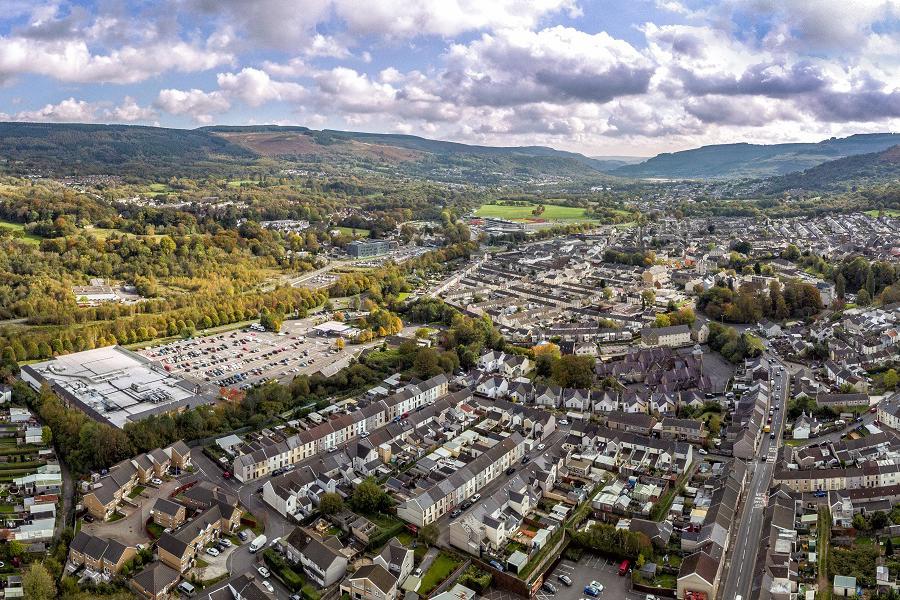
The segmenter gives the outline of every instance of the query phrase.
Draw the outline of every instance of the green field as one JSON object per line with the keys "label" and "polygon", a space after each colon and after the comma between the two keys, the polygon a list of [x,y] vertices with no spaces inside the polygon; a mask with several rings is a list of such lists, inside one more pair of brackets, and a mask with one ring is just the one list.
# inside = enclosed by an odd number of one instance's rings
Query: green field
{"label": "green field", "polygon": [[5,221],[0,221],[0,228],[6,229],[12,232],[15,237],[29,243],[36,244],[40,243],[41,238],[32,234],[28,234],[24,232],[24,227],[22,224]]}
{"label": "green field", "polygon": [[366,238],[370,237],[371,233],[369,230],[361,229],[356,229],[349,227],[338,226],[340,227],[335,227],[335,229],[346,235],[353,236],[360,238]]}
{"label": "green field", "polygon": [[[896,209],[884,209],[883,211],[884,215],[891,217],[900,217],[900,210]],[[865,211],[865,215],[866,214],[873,217],[878,217],[879,211],[877,210],[871,210]]]}
{"label": "green field", "polygon": [[572,222],[593,220],[585,216],[585,208],[573,207],[545,204],[545,210],[539,217],[531,213],[537,206],[536,204],[520,205],[492,204],[483,204],[475,213],[475,217],[486,217],[499,218],[518,221],[536,219],[547,221],[568,221]]}

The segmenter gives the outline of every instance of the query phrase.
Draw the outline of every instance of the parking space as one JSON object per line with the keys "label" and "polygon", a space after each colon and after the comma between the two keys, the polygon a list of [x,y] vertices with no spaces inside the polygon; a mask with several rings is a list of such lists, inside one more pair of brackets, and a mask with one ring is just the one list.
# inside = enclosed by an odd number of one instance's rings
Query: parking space
{"label": "parking space", "polygon": [[[630,591],[630,578],[618,575],[618,562],[595,555],[586,555],[578,562],[563,560],[559,562],[553,571],[545,579],[556,588],[556,593],[551,593],[545,590],[540,590],[537,595],[538,600],[579,600],[583,598],[591,598],[584,591],[585,587],[593,582],[598,583],[603,587],[598,599],[639,599],[643,600],[644,596]],[[566,576],[571,580],[572,586],[567,586],[560,580],[561,576]]]}
{"label": "parking space", "polygon": [[162,346],[148,348],[140,351],[142,355],[161,364],[165,370],[197,382],[223,387],[248,389],[255,384],[270,380],[288,380],[301,373],[311,374],[328,364],[339,359],[332,339],[315,335],[312,319],[284,321],[281,333],[254,330],[250,328],[173,342]]}

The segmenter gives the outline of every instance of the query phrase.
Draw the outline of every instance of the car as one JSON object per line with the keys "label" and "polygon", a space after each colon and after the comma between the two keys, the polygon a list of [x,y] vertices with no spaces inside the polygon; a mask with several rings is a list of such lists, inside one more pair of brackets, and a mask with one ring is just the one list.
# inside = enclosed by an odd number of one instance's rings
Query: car
{"label": "car", "polygon": [[164,482],[160,479],[158,478],[154,478],[150,480],[150,483],[156,486],[162,485],[163,483]]}
{"label": "car", "polygon": [[567,575],[563,574],[556,575],[558,580],[568,587],[571,587],[573,584],[572,580]]}
{"label": "car", "polygon": [[453,510],[450,514],[451,518],[455,518],[454,519],[458,517],[462,514],[462,510],[458,508]]}
{"label": "car", "polygon": [[525,465],[526,464],[530,461],[530,458],[526,455],[527,456],[523,456],[521,460],[521,464]]}
{"label": "car", "polygon": [[546,448],[546,444],[542,443],[538,445],[537,448],[538,451],[542,451]]}
{"label": "car", "polygon": [[592,580],[589,585],[592,587],[596,588],[598,591],[602,592],[604,588],[602,584],[595,580]]}
{"label": "car", "polygon": [[462,510],[466,510],[472,506],[473,502],[469,500],[467,500],[462,503],[461,508]]}
{"label": "car", "polygon": [[569,425],[569,421],[567,419],[563,419],[559,421],[558,424],[564,426]]}
{"label": "car", "polygon": [[551,594],[555,594],[559,591],[558,590],[552,583],[546,581],[542,584],[541,588],[545,591]]}
{"label": "car", "polygon": [[215,557],[219,556],[220,552],[215,548],[211,547],[206,549],[206,553],[211,556]]}
{"label": "car", "polygon": [[771,432],[769,436],[770,439],[772,440],[776,439],[774,438],[776,437],[774,432]]}
{"label": "car", "polygon": [[95,519],[94,518],[92,515],[88,514],[86,514],[83,518],[84,521],[88,523],[93,523]]}
{"label": "car", "polygon": [[250,532],[247,530],[243,530],[238,533],[238,537],[239,537],[241,541],[246,541],[250,536]]}
{"label": "car", "polygon": [[264,579],[261,583],[264,588],[270,593],[274,593],[274,588],[271,583],[267,580]]}
{"label": "car", "polygon": [[507,476],[512,475],[514,472],[515,474],[515,467],[511,466],[508,468],[507,468],[505,472]]}
{"label": "car", "polygon": [[583,592],[587,595],[591,597],[595,597],[599,595],[600,593],[599,589],[589,585],[588,585],[584,587]]}
{"label": "car", "polygon": [[705,455],[709,452],[702,448],[701,447],[698,451],[701,455]]}
{"label": "car", "polygon": [[222,475],[223,478],[225,479],[229,479],[232,477],[232,473],[229,471],[224,471]]}
{"label": "car", "polygon": [[268,578],[271,574],[269,570],[265,567],[261,566],[257,568],[257,572],[259,573],[261,577],[266,578]]}
{"label": "car", "polygon": [[479,501],[481,497],[481,494],[477,493],[470,498],[470,500],[473,504],[474,503]]}
{"label": "car", "polygon": [[418,568],[416,568],[413,574],[417,577],[421,577],[422,573],[422,568],[420,567]]}
{"label": "car", "polygon": [[648,594],[645,596],[645,600],[658,600],[657,597],[652,594]]}

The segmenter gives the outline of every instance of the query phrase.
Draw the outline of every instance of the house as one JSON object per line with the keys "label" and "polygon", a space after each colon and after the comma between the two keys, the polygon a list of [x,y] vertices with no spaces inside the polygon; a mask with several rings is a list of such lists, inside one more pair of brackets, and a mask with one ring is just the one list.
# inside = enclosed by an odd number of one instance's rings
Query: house
{"label": "house", "polygon": [[71,571],[82,565],[95,572],[108,575],[117,574],[127,562],[137,554],[136,547],[126,546],[115,540],[109,540],[101,538],[79,531],[75,536],[69,546],[68,567]]}
{"label": "house", "polygon": [[860,392],[854,393],[818,394],[815,397],[816,404],[819,406],[825,406],[836,409],[843,407],[865,407],[869,406],[869,398],[868,394]]}
{"label": "house", "polygon": [[185,522],[186,518],[186,509],[184,505],[159,497],[155,502],[153,507],[150,512],[154,522],[165,529],[175,529]]}
{"label": "house", "polygon": [[692,340],[690,326],[683,324],[666,327],[649,327],[641,329],[641,344],[647,347],[663,346],[668,347],[677,347],[690,345]]}
{"label": "house", "polygon": [[164,600],[180,579],[180,573],[174,569],[158,561],[152,564],[136,575],[129,582],[130,587],[138,597],[147,600]]}
{"label": "house", "polygon": [[652,265],[643,271],[641,278],[644,284],[654,287],[659,288],[666,284],[670,281],[670,274],[668,268],[663,265]]}
{"label": "house", "polygon": [[781,334],[781,328],[778,324],[767,319],[763,319],[758,325],[758,329],[763,336],[770,339],[777,337]]}
{"label": "house", "polygon": [[720,575],[721,562],[711,555],[723,551],[712,541],[710,549],[699,550],[684,558],[680,567],[677,582],[677,598],[687,598],[689,592],[711,599],[716,598]]}
{"label": "house", "polygon": [[157,543],[157,550],[160,561],[180,572],[184,572],[193,566],[206,545],[217,540],[224,535],[233,532],[239,527],[242,510],[222,502],[212,506],[179,528],[171,532],[164,532],[160,537]]}
{"label": "house", "polygon": [[703,422],[695,419],[687,419],[668,417],[662,419],[662,428],[661,435],[667,439],[686,440],[696,442],[701,442],[706,436],[705,426]]}
{"label": "house", "polygon": [[414,551],[404,546],[395,538],[391,538],[379,554],[373,560],[374,564],[379,564],[390,572],[397,580],[402,583],[412,571],[414,562]]}
{"label": "house", "polygon": [[341,594],[348,594],[351,600],[397,600],[397,578],[379,564],[372,564],[360,567],[351,575],[341,582],[340,588]]}
{"label": "house", "polygon": [[336,536],[330,536],[323,539],[312,532],[297,526],[284,541],[286,558],[290,561],[301,566],[304,572],[311,581],[320,588],[326,588],[341,580],[346,572],[348,564],[348,559],[342,552],[343,546]]}
{"label": "house", "polygon": [[611,429],[625,431],[631,433],[638,433],[648,436],[656,423],[656,419],[652,416],[644,413],[637,412],[631,413],[615,411],[605,414],[606,422],[606,426]]}
{"label": "house", "polygon": [[835,575],[833,582],[832,597],[838,598],[845,597],[857,597],[857,585],[856,578],[851,576]]}
{"label": "house", "polygon": [[792,438],[796,440],[802,440],[809,439],[810,435],[814,435],[818,433],[820,425],[816,419],[810,415],[806,415],[805,410],[793,424],[792,434]]}

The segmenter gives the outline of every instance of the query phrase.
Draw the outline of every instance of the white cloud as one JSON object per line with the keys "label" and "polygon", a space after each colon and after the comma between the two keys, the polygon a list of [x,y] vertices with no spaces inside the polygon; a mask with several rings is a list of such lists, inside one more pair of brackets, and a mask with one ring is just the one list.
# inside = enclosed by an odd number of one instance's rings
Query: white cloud
{"label": "white cloud", "polygon": [[222,91],[232,97],[236,97],[252,107],[256,107],[270,101],[280,101],[295,102],[304,97],[305,91],[302,85],[291,82],[284,82],[272,80],[266,71],[248,67],[243,69],[238,73],[220,73],[217,77],[217,83]]}
{"label": "white cloud", "polygon": [[40,109],[29,111],[21,111],[15,115],[15,120],[22,121],[47,122],[92,122],[96,120],[97,105],[71,97],[56,104],[47,104]]}
{"label": "white cloud", "polygon": [[173,89],[164,89],[159,92],[155,105],[168,113],[176,115],[186,115],[201,123],[207,124],[213,122],[215,115],[227,111],[230,107],[230,102],[223,92],[219,91],[205,92],[198,89],[183,90]]}
{"label": "white cloud", "polygon": [[113,121],[130,123],[135,122],[153,122],[157,117],[157,112],[151,107],[141,107],[133,97],[126,96],[121,104],[107,112],[107,116]]}
{"label": "white cloud", "polygon": [[84,40],[45,41],[18,37],[1,37],[0,42],[0,80],[26,73],[44,75],[66,82],[93,83],[135,83],[168,71],[190,72],[206,70],[233,61],[233,56],[191,45],[185,42],[159,43],[144,47],[126,46],[105,54],[93,54]]}

